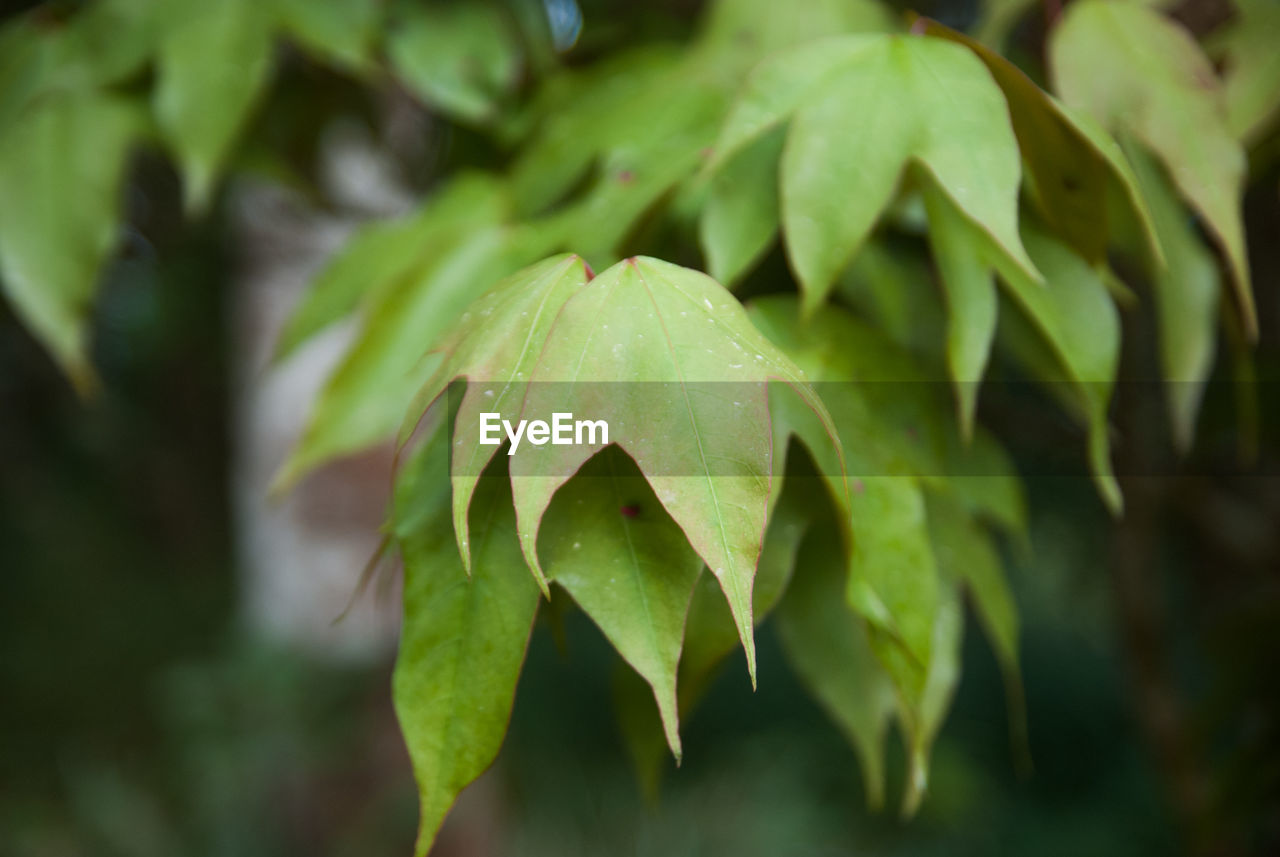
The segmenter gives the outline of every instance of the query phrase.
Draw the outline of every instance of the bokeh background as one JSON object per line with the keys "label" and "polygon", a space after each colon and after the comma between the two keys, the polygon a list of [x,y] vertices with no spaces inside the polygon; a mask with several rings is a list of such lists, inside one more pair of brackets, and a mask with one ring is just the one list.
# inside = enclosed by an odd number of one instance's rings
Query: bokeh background
{"label": "bokeh background", "polygon": [[[291,499],[268,501],[264,489],[300,422],[300,408],[342,344],[341,332],[280,370],[265,365],[274,330],[309,276],[360,219],[401,210],[447,172],[492,156],[486,144],[396,100],[374,110],[341,78],[287,57],[252,134],[290,153],[289,168],[317,180],[319,191],[302,192],[251,152],[212,214],[192,222],[182,215],[179,179],[159,157],[139,155],[128,190],[129,230],[95,311],[93,357],[104,381],[93,399],[79,399],[6,305],[0,304],[0,856],[237,857],[409,855],[416,822],[415,791],[389,699],[398,600],[394,569],[384,569],[338,622],[374,543],[389,484],[385,449],[318,473]],[[1080,435],[1042,402],[1008,402],[988,414],[1029,476],[1032,545],[1007,552],[1024,628],[1023,661],[1033,769],[1023,770],[1012,750],[1000,670],[974,622],[967,623],[962,685],[936,749],[931,793],[914,821],[866,811],[854,755],[787,670],[769,624],[760,631],[760,689],[753,694],[740,658],[726,667],[706,702],[684,726],[685,764],[668,772],[656,803],[641,795],[614,722],[611,697],[617,658],[585,618],[544,609],[520,685],[510,734],[496,767],[464,795],[433,853],[541,857],[608,854],[725,857],[813,855],[1135,855],[1280,853],[1280,358],[1280,144],[1255,151],[1245,209],[1262,329],[1255,388],[1240,387],[1224,354],[1209,396],[1199,452],[1158,478],[1126,478],[1127,517],[1112,523],[1087,480],[1034,476]],[[687,35],[701,4],[674,0],[642,4],[581,2],[587,44],[606,46],[644,34]],[[1121,384],[1112,416],[1124,430],[1120,467],[1168,444],[1165,416],[1149,389]],[[1126,377],[1155,377],[1150,313],[1126,316]],[[1255,452],[1247,466],[1222,468],[1222,450],[1239,453],[1239,397],[1258,403]],[[915,8],[961,27],[977,12],[972,3],[940,1]],[[1015,34],[1021,51],[1037,51],[1044,19],[1032,13]],[[1212,14],[1213,3],[1186,3],[1186,21]],[[891,795],[903,781],[901,764],[890,770]],[[786,264],[776,250],[763,272]],[[2,3],[5,16],[31,5]]]}

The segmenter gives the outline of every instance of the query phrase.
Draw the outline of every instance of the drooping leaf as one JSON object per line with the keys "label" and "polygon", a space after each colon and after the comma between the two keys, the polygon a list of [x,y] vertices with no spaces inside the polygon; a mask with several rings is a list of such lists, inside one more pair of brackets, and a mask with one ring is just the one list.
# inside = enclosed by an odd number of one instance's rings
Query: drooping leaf
{"label": "drooping leaf", "polygon": [[954,691],[959,682],[961,664],[960,651],[963,635],[963,613],[957,585],[953,580],[944,578],[939,585],[939,595],[930,649],[931,657],[926,669],[923,687],[919,699],[899,695],[899,716],[906,732],[909,745],[909,768],[901,813],[907,818],[915,814],[928,788],[929,776],[929,760],[932,746],[949,710]]}
{"label": "drooping leaf", "polygon": [[592,158],[596,174],[583,193],[546,217],[548,228],[562,237],[562,245],[582,253],[592,263],[602,266],[616,262],[621,246],[649,211],[699,167],[704,149],[710,144],[728,99],[726,94],[706,79],[705,73],[693,66],[683,76],[671,74],[665,80],[624,105],[628,115],[605,128],[590,130],[588,139],[600,143]]}
{"label": "drooping leaf", "polygon": [[461,3],[405,5],[400,8],[401,17],[393,22],[387,37],[387,52],[392,65],[408,87],[428,104],[468,122],[480,122],[492,119],[500,102],[514,85],[521,66],[519,46],[500,10],[486,1]]}
{"label": "drooping leaf", "polygon": [[977,41],[996,50],[1003,50],[1009,34],[1028,10],[1036,5],[1034,0],[983,0],[980,4],[980,14],[974,30]]}
{"label": "drooping leaf", "polygon": [[939,567],[947,579],[961,582],[969,595],[980,622],[1000,665],[1006,687],[1013,740],[1018,752],[1026,754],[1026,716],[1019,655],[1020,621],[1011,591],[991,536],[951,498],[931,495],[928,505],[930,532]]}
{"label": "drooping leaf", "polygon": [[418,212],[398,219],[372,222],[358,229],[314,280],[282,329],[276,351],[277,359],[283,359],[316,333],[354,311],[363,302],[377,302],[422,264],[441,251],[441,237],[460,234],[463,230],[483,230],[501,222],[509,209],[502,190],[492,179],[480,174],[459,176],[434,193]]}
{"label": "drooping leaf", "polygon": [[91,384],[92,374],[86,355],[86,329],[100,268],[118,240],[121,186],[130,145],[145,124],[144,114],[134,102],[114,95],[51,95],[27,111],[20,124],[0,129],[0,284],[17,312],[53,354],[73,382],[83,390]]}
{"label": "drooping leaf", "polygon": [[815,532],[804,542],[799,555],[796,572],[779,609],[778,633],[785,652],[798,677],[840,727],[858,755],[869,806],[880,807],[884,801],[884,747],[888,728],[895,711],[894,686],[872,652],[864,622],[847,604],[843,596],[845,569],[841,558],[844,552],[838,530],[831,526]]}
{"label": "drooping leaf", "polygon": [[781,164],[781,199],[784,240],[810,312],[823,300],[892,197],[904,165],[917,160],[966,216],[977,224],[1032,279],[1039,278],[1017,235],[1017,196],[1020,177],[1020,161],[1004,97],[981,62],[968,50],[940,39],[896,36],[853,36],[819,42],[779,54],[755,71],[723,128],[713,162],[720,163],[763,132],[791,118]]}
{"label": "drooping leaf", "polygon": [[1015,135],[1027,166],[1027,177],[1040,215],[1049,227],[1090,263],[1100,262],[1105,256],[1109,233],[1105,205],[1108,184],[1119,188],[1123,199],[1143,229],[1158,260],[1160,252],[1147,209],[1132,172],[1117,143],[1092,124],[1090,119],[1071,110],[1038,87],[1017,65],[977,41],[933,21],[921,18],[926,33],[967,46],[986,66],[1006,97]]}
{"label": "drooping leaf", "polygon": [[625,146],[629,140],[639,140],[642,146],[656,125],[662,133],[671,129],[671,120],[665,110],[643,109],[655,92],[678,93],[670,84],[680,64],[680,54],[664,46],[643,46],[605,59],[585,70],[563,70],[543,83],[530,110],[537,118],[537,126],[520,151],[511,171],[511,184],[518,211],[525,216],[540,214],[557,202],[610,150]]}
{"label": "drooping leaf", "polygon": [[1218,313],[1221,295],[1217,260],[1201,239],[1187,212],[1183,208],[1166,176],[1152,157],[1135,144],[1127,148],[1152,211],[1155,224],[1168,261],[1165,267],[1150,266],[1159,325],[1160,357],[1170,409],[1174,440],[1180,450],[1188,451],[1194,437],[1196,420],[1205,385],[1212,367],[1216,348]]}
{"label": "drooping leaf", "polygon": [[558,492],[545,515],[539,538],[539,551],[548,579],[560,584],[597,625],[622,656],[649,684],[661,714],[667,743],[677,760],[681,757],[676,681],[686,617],[702,564],[680,529],[663,509],[634,463],[616,447],[608,447],[595,456]]}
{"label": "drooping leaf", "polygon": [[1004,284],[1018,306],[1025,313],[1052,355],[1053,366],[1036,365],[1032,368],[1049,384],[1067,384],[1088,428],[1088,456],[1098,490],[1107,506],[1117,514],[1124,503],[1111,468],[1107,413],[1118,367],[1121,331],[1118,313],[1107,288],[1097,273],[1066,246],[1028,222],[1023,229],[1024,242],[1040,270],[1045,274],[1047,286],[1030,281],[1020,270],[994,259]]}
{"label": "drooping leaf", "polygon": [[1228,126],[1218,78],[1190,33],[1157,11],[1137,4],[1084,0],[1070,5],[1049,39],[1049,63],[1056,88],[1068,104],[1088,111],[1110,130],[1132,134],[1158,156],[1165,165],[1180,192],[1200,214],[1228,260],[1239,310],[1247,333],[1256,337],[1257,325],[1240,212],[1240,201],[1246,165],[1243,151]]}
{"label": "drooping leaf", "polygon": [[933,383],[900,350],[849,315],[832,308],[805,322],[794,299],[770,298],[752,303],[752,320],[815,380],[815,385],[841,431],[851,483],[846,514],[853,549],[847,552],[845,602],[868,623],[869,645],[897,691],[905,724],[914,740],[927,745],[923,710],[932,673],[945,665],[952,653],[934,650],[946,592],[940,586],[929,537],[922,490],[926,480],[947,485],[945,453],[948,447],[946,401],[931,394],[943,388]]}
{"label": "drooping leaf", "polygon": [[930,226],[929,237],[948,311],[947,362],[954,387],[960,424],[966,437],[972,436],[978,388],[986,368],[996,327],[997,301],[994,272],[983,258],[979,246],[970,240],[970,234],[961,214],[937,188],[925,186],[922,191]]}
{"label": "drooping leaf", "polygon": [[[636,461],[661,502],[725,590],[754,680],[755,669],[751,614],[752,582],[765,529],[773,457],[767,391],[771,379],[789,384],[819,416],[825,442],[835,443],[836,432],[822,405],[806,385],[800,371],[752,326],[741,306],[724,288],[703,274],[644,256],[626,260],[602,273],[566,302],[538,361],[522,415],[547,420],[557,411],[607,421],[610,441],[622,447]],[[604,443],[597,436],[577,445],[525,445],[512,459],[515,502],[525,555],[537,575],[540,564],[534,548],[542,516],[557,489]]]}
{"label": "drooping leaf", "polygon": [[[939,368],[932,375],[914,356],[887,338],[882,330],[867,325],[843,310],[830,308],[806,323],[794,297],[773,296],[752,300],[749,310],[753,323],[802,368],[830,410],[842,436],[847,470],[852,475],[915,475],[928,489],[951,492],[968,510],[1015,534],[1026,534],[1026,504],[1018,477],[1008,455],[980,425],[968,442],[963,440],[946,404]],[[811,450],[824,474],[839,473],[839,468],[824,449]],[[805,419],[802,412],[773,408],[775,421]],[[832,494],[839,507],[842,495]]]}
{"label": "drooping leaf", "polygon": [[1228,126],[1239,139],[1251,145],[1259,141],[1267,130],[1273,127],[1280,109],[1280,53],[1274,48],[1280,37],[1280,6],[1270,0],[1235,0],[1237,15],[1219,41],[1223,48],[1225,64],[1223,87]]}
{"label": "drooping leaf", "polygon": [[862,317],[873,323],[885,336],[899,346],[919,356],[945,361],[946,320],[944,308],[937,298],[937,290],[928,257],[918,245],[884,236],[873,236],[858,252],[850,266],[842,273],[838,286],[840,297]]}
{"label": "drooping leaf", "polygon": [[[371,295],[358,336],[317,397],[300,441],[277,478],[276,486],[287,486],[324,461],[370,447],[393,436],[403,421],[407,405],[439,364],[439,355],[429,354],[469,304],[524,260],[512,255],[511,230],[500,222],[506,210],[499,189],[483,180],[464,181],[450,189],[437,210],[425,212],[412,263],[405,267],[393,266],[388,281],[365,284]],[[326,302],[338,292],[332,307],[341,307],[359,284],[334,277],[332,289],[315,297],[316,319],[323,322],[330,313]],[[359,273],[343,266],[339,273],[359,277]]]}
{"label": "drooping leaf", "polygon": [[[809,458],[792,450],[788,462],[806,461],[800,468],[790,467],[781,487],[779,499],[771,511],[752,592],[753,619],[757,627],[769,616],[788,586],[802,540],[814,524],[830,516],[831,508]],[[701,697],[719,663],[732,652],[738,638],[732,615],[713,575],[705,572],[699,579],[690,607],[679,677],[681,711],[685,711]]]}
{"label": "drooping leaf", "polygon": [[710,276],[730,286],[752,266],[775,239],[778,229],[778,196],[776,172],[784,135],[775,131],[758,139],[739,152],[714,178],[700,221],[700,239]]}
{"label": "drooping leaf", "polygon": [[[480,443],[480,414],[488,411],[514,423],[518,419],[530,379],[552,326],[565,301],[584,286],[590,277],[584,262],[574,255],[547,259],[507,277],[466,310],[441,348],[446,355],[441,365],[420,388],[401,430],[400,442],[406,441],[428,407],[456,379],[465,379],[468,385],[454,419],[454,440],[451,446],[454,524],[464,566],[470,567],[468,511],[478,477],[498,449]],[[545,593],[545,578],[536,577]]]}
{"label": "drooping leaf", "polygon": [[322,3],[311,0],[274,0],[278,23],[285,33],[324,59],[357,71],[364,71],[370,63],[382,13],[379,0],[326,0]]}
{"label": "drooping leaf", "polygon": [[425,857],[444,818],[459,793],[493,762],[504,738],[529,636],[539,601],[538,590],[523,567],[515,534],[506,468],[495,465],[494,474],[481,480],[474,506],[475,559],[469,576],[455,553],[447,492],[448,459],[441,443],[424,447],[398,481],[394,533],[405,559],[404,617],[393,683],[395,708],[412,762],[420,798],[420,820],[415,855]]}
{"label": "drooping leaf", "polygon": [[909,697],[923,692],[924,670],[932,658],[933,636],[939,598],[936,566],[928,536],[923,493],[915,479],[903,476],[861,476],[851,496],[851,519],[853,542],[846,596],[853,608],[906,652],[907,658],[894,657],[888,668],[895,681]]}
{"label": "drooping leaf", "polygon": [[654,703],[653,692],[649,684],[627,665],[619,661],[613,670],[612,695],[613,707],[623,745],[629,756],[643,799],[655,806],[659,798],[664,767],[669,764],[671,753],[665,737],[661,716]]}
{"label": "drooping leaf", "polygon": [[153,102],[157,123],[182,168],[188,207],[199,212],[208,204],[219,172],[248,121],[250,112],[266,87],[272,66],[272,23],[268,7],[255,0],[223,0],[215,3],[185,3],[160,44]]}
{"label": "drooping leaf", "polygon": [[6,127],[23,108],[45,93],[85,93],[120,83],[139,74],[156,50],[158,39],[169,19],[164,10],[145,0],[100,0],[83,6],[67,20],[57,20],[57,13],[41,7],[7,21],[0,31],[0,128]]}

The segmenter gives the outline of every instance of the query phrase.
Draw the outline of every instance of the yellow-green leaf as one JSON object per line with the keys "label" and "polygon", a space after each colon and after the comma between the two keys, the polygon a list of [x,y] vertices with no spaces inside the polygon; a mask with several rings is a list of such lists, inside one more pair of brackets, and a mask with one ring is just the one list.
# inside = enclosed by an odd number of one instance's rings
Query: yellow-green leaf
{"label": "yellow-green leaf", "polygon": [[1167,168],[1177,188],[1203,218],[1227,259],[1231,270],[1235,296],[1245,329],[1252,338],[1257,336],[1257,321],[1250,280],[1240,208],[1246,166],[1243,150],[1228,125],[1220,85],[1213,68],[1189,32],[1157,11],[1137,4],[1091,0],[1081,0],[1068,6],[1059,25],[1052,31],[1049,46],[1049,62],[1056,88],[1067,103],[1088,111],[1111,131],[1131,133],[1154,153]]}
{"label": "yellow-green leaf", "polygon": [[30,326],[78,387],[84,389],[93,381],[87,355],[87,326],[101,267],[118,240],[121,187],[131,143],[145,125],[144,113],[130,99],[98,94],[59,94],[48,96],[25,113],[20,124],[0,129],[0,279],[0,283],[18,315]]}

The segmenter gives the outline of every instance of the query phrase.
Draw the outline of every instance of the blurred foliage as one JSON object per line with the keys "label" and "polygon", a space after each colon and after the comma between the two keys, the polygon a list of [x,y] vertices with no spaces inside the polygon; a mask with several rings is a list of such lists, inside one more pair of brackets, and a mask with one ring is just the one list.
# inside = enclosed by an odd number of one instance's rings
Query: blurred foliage
{"label": "blurred foliage", "polygon": [[[426,201],[401,219],[365,226],[314,284],[280,342],[281,359],[339,318],[358,318],[358,336],[325,388],[280,483],[393,436],[417,390],[407,428],[456,375],[510,382],[609,320],[632,336],[644,329],[641,276],[660,315],[705,307],[716,360],[745,345],[809,399],[778,403],[735,447],[800,439],[829,484],[808,488],[800,445],[773,474],[818,504],[797,512],[795,493],[753,489],[772,516],[727,523],[714,499],[669,496],[643,462],[610,478],[644,520],[579,527],[568,501],[606,510],[618,504],[581,479],[506,496],[504,473],[469,478],[489,515],[473,523],[467,477],[454,476],[453,502],[434,446],[402,470],[391,531],[406,562],[406,627],[394,695],[421,789],[420,854],[456,796],[497,754],[516,698],[504,765],[442,831],[438,851],[486,847],[501,854],[654,853],[1267,853],[1280,845],[1277,704],[1263,678],[1276,668],[1275,401],[1277,167],[1275,17],[1263,2],[1240,2],[1225,21],[1139,3],[1081,0],[1043,14],[1021,2],[922,9],[978,40],[870,2],[621,2],[101,1],[33,6],[0,26],[0,272],[8,307],[92,401],[77,405],[15,322],[5,325],[0,387],[5,596],[0,603],[7,705],[0,824],[18,853],[195,854],[406,853],[413,807],[382,673],[321,666],[234,633],[227,545],[224,347],[216,329],[227,249],[222,177],[258,173],[327,206],[318,141],[335,118],[363,122]],[[991,493],[941,475],[966,454],[1006,461],[1000,435],[1031,493],[1030,525],[1018,485]],[[623,360],[592,359],[600,380],[662,374],[661,354],[638,347]],[[1122,522],[1110,523],[1078,483],[1047,480],[1082,444],[1099,495]],[[619,768],[628,755],[651,798],[662,778],[664,743],[685,760],[652,811]],[[867,380],[951,380],[955,403],[908,382],[884,398],[840,391]],[[662,606],[640,621],[599,575],[608,567]],[[918,817],[910,827],[852,810],[889,793]],[[761,692],[749,697],[740,669],[716,671],[739,635]],[[570,604],[566,592],[650,685],[656,706]],[[578,322],[556,330],[518,313],[531,297]],[[805,695],[811,693],[857,748],[862,775]],[[755,554],[710,547],[716,529],[765,552],[751,592]],[[693,323],[673,336],[692,353],[702,343]],[[1160,377],[1167,415],[1141,387]],[[844,471],[895,476],[840,484]],[[1012,778],[1029,757],[1037,770],[1028,784]],[[620,703],[620,737],[601,714]],[[576,269],[563,289],[546,266]]]}

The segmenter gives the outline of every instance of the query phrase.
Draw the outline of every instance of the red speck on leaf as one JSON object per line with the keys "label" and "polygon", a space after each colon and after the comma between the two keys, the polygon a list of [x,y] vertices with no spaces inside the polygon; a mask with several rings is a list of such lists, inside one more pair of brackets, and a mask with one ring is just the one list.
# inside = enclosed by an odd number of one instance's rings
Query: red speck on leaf
{"label": "red speck on leaf", "polygon": [[627,518],[634,518],[638,516],[640,512],[639,506],[629,504],[620,507],[620,513]]}

